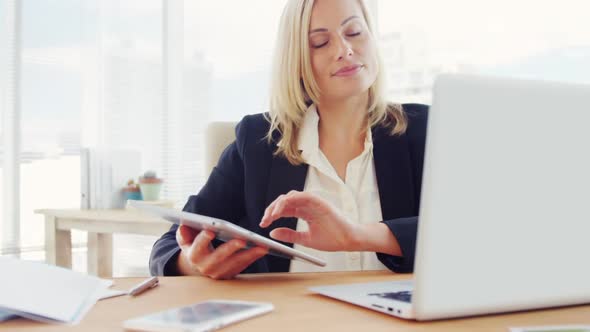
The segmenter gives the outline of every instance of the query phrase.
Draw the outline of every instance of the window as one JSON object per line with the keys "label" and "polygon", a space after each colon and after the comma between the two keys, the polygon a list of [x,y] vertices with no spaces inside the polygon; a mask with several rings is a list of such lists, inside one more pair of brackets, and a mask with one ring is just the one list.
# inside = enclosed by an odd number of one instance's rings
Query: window
{"label": "window", "polygon": [[519,1],[502,0],[483,2],[456,0],[438,2],[423,0],[412,1],[390,0],[377,0],[380,38],[389,75],[390,97],[394,100],[404,102],[415,101],[430,103],[430,92],[434,78],[441,72],[452,72],[475,73],[524,78],[590,83],[590,23],[587,19],[584,0],[567,0],[559,2]]}
{"label": "window", "polygon": [[[8,108],[13,109],[13,99],[8,97],[14,95],[13,89],[14,85],[14,65],[13,61],[15,57],[14,36],[14,26],[16,25],[14,21],[16,11],[13,4],[5,0],[0,0],[0,166],[1,170],[0,177],[0,186],[2,190],[0,194],[0,224],[0,253],[4,253],[8,243],[14,242],[14,232],[12,228],[14,224],[7,221],[12,212],[5,209],[4,194],[10,192],[12,188],[8,188],[10,182],[4,180],[7,176],[9,162],[6,161],[12,139],[8,136],[13,136],[7,129],[13,125],[5,122],[11,113]],[[9,166],[14,170],[15,166]]]}
{"label": "window", "polygon": [[[80,197],[80,143],[82,96],[81,54],[83,38],[81,7],[79,1],[69,1],[49,1],[45,2],[29,1],[22,1],[22,45],[20,105],[21,120],[20,183],[20,245],[25,257],[38,258],[43,256],[25,256],[28,252],[42,252],[44,241],[43,224],[43,216],[33,213],[38,208],[75,208],[79,206]],[[74,238],[74,246],[83,246],[84,238],[77,233]]]}
{"label": "window", "polygon": [[18,236],[20,227],[18,214],[19,170],[18,162],[20,146],[20,133],[18,128],[20,124],[19,101],[18,97],[19,93],[20,45],[21,38],[20,31],[20,17],[21,7],[17,1],[0,1],[0,68],[1,72],[0,79],[0,106],[2,122],[0,147],[2,172],[0,182],[2,183],[1,228],[2,233],[1,240],[0,253],[7,253],[12,254],[18,246]]}

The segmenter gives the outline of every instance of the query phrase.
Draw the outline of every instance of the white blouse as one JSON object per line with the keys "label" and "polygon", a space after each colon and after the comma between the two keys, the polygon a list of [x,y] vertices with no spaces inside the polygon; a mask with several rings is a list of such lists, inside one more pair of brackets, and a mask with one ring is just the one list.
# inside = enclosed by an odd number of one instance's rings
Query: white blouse
{"label": "white blouse", "polygon": [[[367,223],[378,222],[382,220],[380,201],[373,158],[373,147],[371,131],[368,129],[363,152],[347,164],[345,182],[340,178],[334,168],[319,148],[319,136],[318,132],[319,116],[316,108],[314,104],[307,110],[299,136],[298,144],[305,162],[309,164],[304,191],[314,193],[328,201],[345,215],[351,223]],[[294,248],[326,260],[327,266],[321,267],[299,261],[291,260],[290,272],[317,272],[340,271],[381,270],[386,268],[377,258],[375,252],[332,252],[320,251],[295,244]],[[307,224],[299,218],[296,231],[307,231]]]}

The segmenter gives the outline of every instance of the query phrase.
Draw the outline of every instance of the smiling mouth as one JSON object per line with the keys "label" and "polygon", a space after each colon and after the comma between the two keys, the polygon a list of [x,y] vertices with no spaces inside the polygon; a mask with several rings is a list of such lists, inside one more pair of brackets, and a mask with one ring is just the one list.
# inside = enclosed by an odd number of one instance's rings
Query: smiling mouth
{"label": "smiling mouth", "polygon": [[363,66],[365,65],[355,65],[351,66],[342,68],[332,75],[333,76],[341,76],[339,77],[346,76],[350,76],[355,74],[365,67]]}

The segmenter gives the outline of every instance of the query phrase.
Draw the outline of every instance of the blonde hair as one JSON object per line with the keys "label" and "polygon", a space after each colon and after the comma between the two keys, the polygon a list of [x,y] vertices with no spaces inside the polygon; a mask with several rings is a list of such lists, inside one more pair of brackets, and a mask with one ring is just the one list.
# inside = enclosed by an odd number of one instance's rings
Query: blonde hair
{"label": "blonde hair", "polygon": [[[270,98],[270,110],[267,118],[270,123],[270,128],[266,138],[270,144],[273,139],[273,132],[278,131],[281,135],[274,155],[284,156],[291,164],[297,165],[303,162],[298,146],[298,133],[306,111],[311,104],[318,104],[320,92],[312,70],[308,37],[312,9],[314,4],[314,0],[288,0],[281,17],[272,70]],[[378,67],[376,80],[369,89],[368,123],[371,128],[378,124],[391,128],[390,135],[400,135],[404,133],[407,127],[407,118],[400,104],[388,104],[384,98],[385,86],[385,74],[383,70],[383,62],[377,49]],[[362,11],[370,33],[374,34],[374,30],[368,10],[363,0],[359,0]]]}

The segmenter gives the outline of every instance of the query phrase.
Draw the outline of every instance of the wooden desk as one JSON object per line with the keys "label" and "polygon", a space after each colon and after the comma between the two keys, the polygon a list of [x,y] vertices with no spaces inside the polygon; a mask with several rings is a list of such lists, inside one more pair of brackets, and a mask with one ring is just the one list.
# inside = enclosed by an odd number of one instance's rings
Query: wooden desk
{"label": "wooden desk", "polygon": [[[222,331],[355,331],[438,331],[499,331],[508,332],[507,327],[518,326],[562,324],[588,324],[590,315],[590,305],[555,309],[429,322],[417,322],[404,320],[311,293],[307,288],[316,285],[408,279],[411,275],[396,275],[385,271],[377,272],[268,274],[238,276],[237,280],[217,281],[201,277],[162,277],[159,286],[137,297],[121,297],[104,300],[97,303],[78,326],[49,325],[21,319],[0,323],[0,331],[122,331],[122,322],[129,318],[210,299],[230,299],[256,301],[267,301],[275,304],[275,310],[269,314],[227,327]],[[137,278],[115,279],[115,288],[125,289],[141,280]]]}
{"label": "wooden desk", "polygon": [[161,235],[170,229],[171,224],[163,219],[152,217],[133,209],[106,210],[54,209],[41,209],[34,212],[45,215],[45,240],[46,262],[68,268],[72,267],[72,259],[71,230],[75,229],[88,232],[87,255],[88,273],[108,278],[112,277],[112,233],[125,233],[143,235]]}

